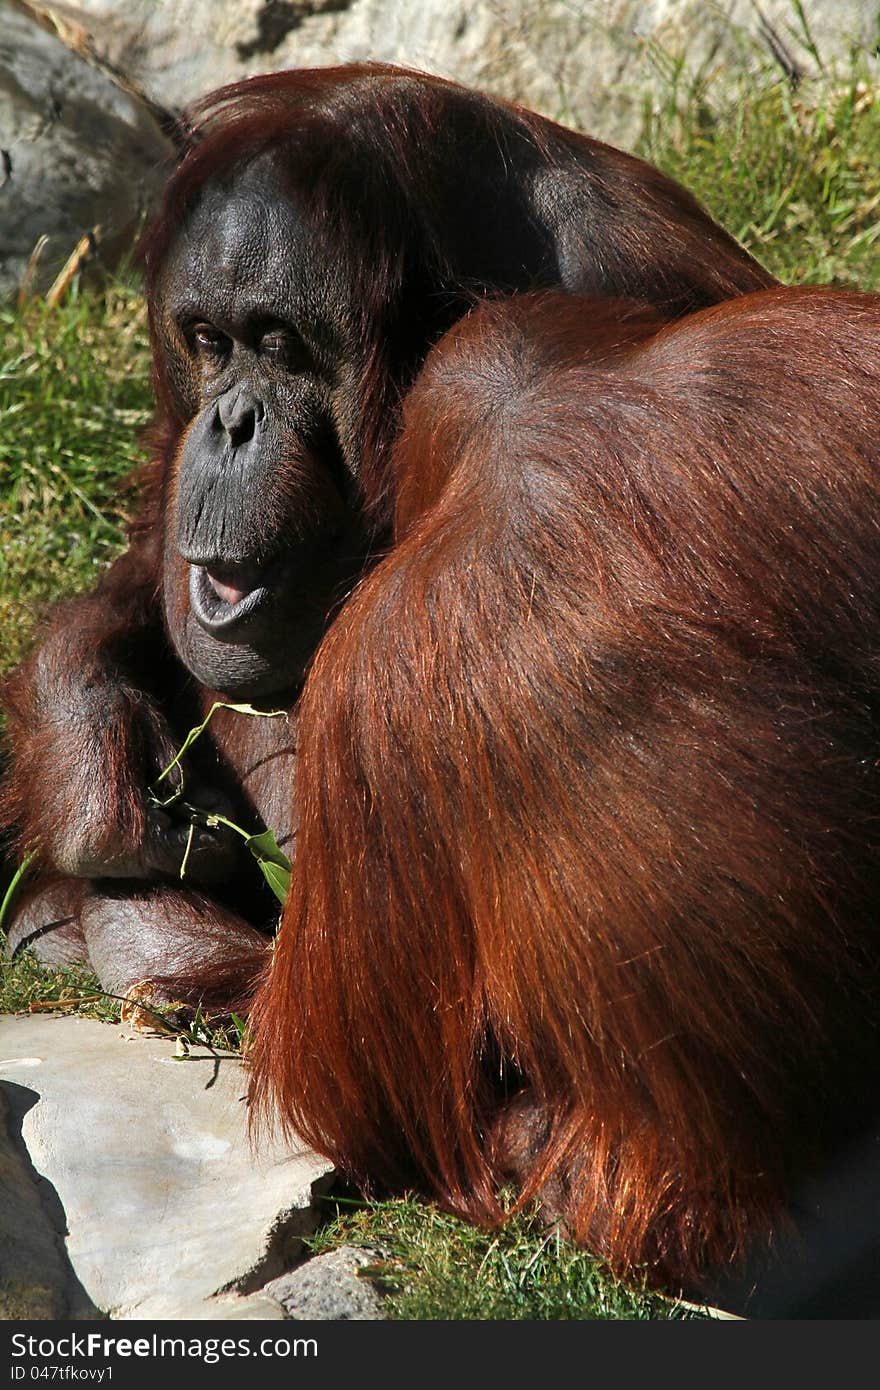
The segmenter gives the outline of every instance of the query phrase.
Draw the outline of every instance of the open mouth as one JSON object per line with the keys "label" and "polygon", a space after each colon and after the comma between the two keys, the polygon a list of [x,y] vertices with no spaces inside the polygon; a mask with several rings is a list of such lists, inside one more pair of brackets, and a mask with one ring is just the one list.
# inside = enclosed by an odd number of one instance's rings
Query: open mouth
{"label": "open mouth", "polygon": [[271,564],[257,566],[251,563],[227,564],[213,561],[205,565],[191,564],[189,575],[190,608],[198,623],[214,636],[226,635],[244,624],[264,608],[270,600],[277,565]]}

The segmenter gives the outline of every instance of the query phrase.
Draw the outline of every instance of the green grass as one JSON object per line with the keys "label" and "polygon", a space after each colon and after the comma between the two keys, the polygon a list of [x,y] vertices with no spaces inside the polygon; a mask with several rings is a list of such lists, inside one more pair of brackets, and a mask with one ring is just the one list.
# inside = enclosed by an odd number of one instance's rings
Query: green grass
{"label": "green grass", "polygon": [[667,99],[658,111],[647,106],[638,152],[690,188],[711,213],[784,283],[838,283],[867,290],[880,290],[880,88],[865,62],[854,62],[848,75],[805,83],[795,91],[775,67],[757,78],[743,79],[741,90],[721,104],[713,100],[709,79],[688,80],[681,64],[667,61]]}
{"label": "green grass", "polygon": [[12,307],[0,309],[0,656],[0,671],[9,668],[24,652],[36,613],[56,597],[89,587],[99,570],[121,550],[132,499],[119,493],[119,482],[141,459],[136,442],[150,414],[149,363],[143,302],[136,287],[119,281],[102,293],[78,293],[53,312],[40,301],[30,301],[22,312]]}
{"label": "green grass", "polygon": [[386,1297],[384,1311],[389,1318],[411,1320],[477,1320],[678,1319],[701,1315],[646,1290],[622,1285],[600,1263],[527,1216],[512,1217],[499,1231],[481,1231],[412,1198],[372,1204],[342,1203],[336,1216],[306,1243],[316,1255],[346,1244],[377,1249],[377,1259],[363,1269],[360,1276],[371,1280]]}
{"label": "green grass", "polygon": [[[52,312],[39,302],[0,311],[0,673],[24,653],[38,613],[50,600],[85,588],[122,547],[131,498],[117,493],[117,484],[140,459],[137,439],[149,416],[148,356],[143,305],[135,283],[122,280],[97,293],[76,293]],[[830,281],[880,290],[880,92],[861,71],[792,91],[776,70],[748,80],[731,99],[719,100],[708,79],[686,80],[683,66],[655,54],[667,67],[668,98],[660,111],[648,110],[639,151],[686,184],[774,273],[787,282]],[[390,1289],[389,1313],[400,1318],[657,1318],[677,1315],[669,1304],[639,1291],[625,1290],[586,1256],[520,1219],[494,1235],[477,1232],[416,1202],[403,1201],[349,1209],[321,1231],[315,1249],[349,1240],[375,1245],[385,1252],[376,1276]],[[0,1011],[24,1011],[54,1003],[66,1008],[95,991],[95,982],[83,972],[41,973],[26,959],[1,972]],[[94,997],[80,1010],[98,1018],[118,1018],[116,1002]]]}
{"label": "green grass", "polygon": [[117,1022],[119,1017],[119,1004],[102,993],[95,977],[85,969],[67,968],[48,971],[41,969],[29,954],[25,954],[16,963],[15,969],[4,969],[0,983],[0,1013],[18,1013],[50,1011],[70,1011],[91,1018],[107,1022]]}

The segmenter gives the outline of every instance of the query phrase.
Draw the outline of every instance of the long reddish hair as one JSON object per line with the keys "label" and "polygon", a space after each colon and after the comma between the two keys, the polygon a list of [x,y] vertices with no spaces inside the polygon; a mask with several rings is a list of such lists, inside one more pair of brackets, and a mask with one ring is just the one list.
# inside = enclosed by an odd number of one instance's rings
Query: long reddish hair
{"label": "long reddish hair", "polygon": [[880,299],[843,292],[781,289],[732,301],[666,327],[646,308],[550,294],[484,305],[435,348],[407,403],[393,462],[395,544],[345,606],[319,650],[299,708],[296,869],[272,963],[253,1012],[253,1098],[366,1186],[415,1184],[474,1221],[498,1221],[506,1119],[527,1101],[537,1115],[522,1198],[555,1189],[571,1231],[624,1270],[646,1265],[678,1281],[737,1258],[752,1238],[767,1239],[786,1195],[865,1094],[877,1050],[878,775],[880,510]]}

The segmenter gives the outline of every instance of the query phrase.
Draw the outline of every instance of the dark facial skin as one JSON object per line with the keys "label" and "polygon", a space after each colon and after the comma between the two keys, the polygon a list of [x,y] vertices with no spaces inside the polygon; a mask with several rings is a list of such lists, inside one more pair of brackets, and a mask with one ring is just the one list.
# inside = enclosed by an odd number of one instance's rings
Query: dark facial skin
{"label": "dark facial skin", "polygon": [[267,156],[242,170],[230,184],[212,184],[187,221],[169,257],[161,287],[160,316],[171,385],[190,419],[179,442],[166,499],[164,598],[169,635],[182,661],[203,685],[246,699],[276,693],[298,684],[323,631],[330,610],[348,590],[362,567],[365,548],[352,480],[358,462],[345,435],[357,354],[353,343],[345,341],[346,310],[330,266],[324,266]]}

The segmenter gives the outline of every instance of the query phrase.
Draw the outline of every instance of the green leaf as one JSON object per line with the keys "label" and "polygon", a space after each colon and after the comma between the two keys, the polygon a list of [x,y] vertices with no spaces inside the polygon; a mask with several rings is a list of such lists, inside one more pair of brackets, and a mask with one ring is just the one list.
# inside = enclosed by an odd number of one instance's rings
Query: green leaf
{"label": "green leaf", "polygon": [[247,847],[255,857],[266,881],[280,902],[285,902],[291,879],[291,862],[279,846],[273,831],[269,829],[257,835],[250,836],[245,842]]}
{"label": "green leaf", "polygon": [[37,850],[33,849],[19,865],[8,886],[0,906],[0,930],[2,930],[8,913],[19,888],[37,854]]}
{"label": "green leaf", "polygon": [[273,893],[281,904],[285,903],[291,880],[291,872],[269,861],[258,860],[262,873]]}
{"label": "green leaf", "polygon": [[272,829],[268,829],[260,834],[249,836],[245,843],[258,860],[267,860],[290,871],[291,862],[284,852],[280,848]]}

